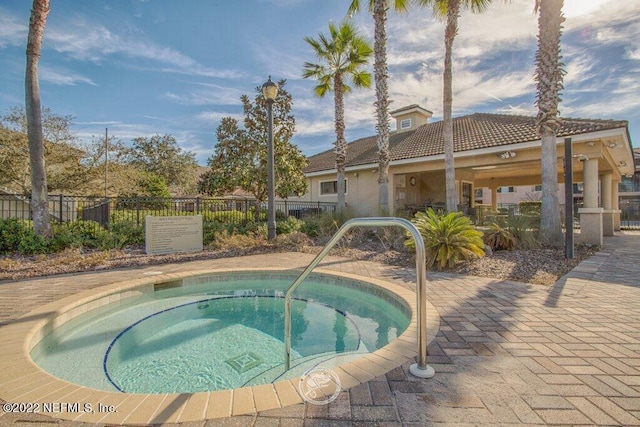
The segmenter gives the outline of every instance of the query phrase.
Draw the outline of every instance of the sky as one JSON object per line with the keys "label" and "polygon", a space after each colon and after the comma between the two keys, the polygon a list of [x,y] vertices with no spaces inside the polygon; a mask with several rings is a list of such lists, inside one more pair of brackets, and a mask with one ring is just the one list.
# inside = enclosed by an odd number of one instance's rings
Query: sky
{"label": "sky", "polygon": [[[242,120],[241,94],[253,96],[270,75],[274,80],[287,79],[286,89],[292,94],[297,133],[292,141],[308,156],[331,148],[335,138],[332,94],[320,99],[313,94],[314,81],[301,77],[304,62],[318,62],[304,38],[328,32],[328,22],[340,23],[345,17],[350,0],[90,0],[53,0],[45,29],[39,74],[42,104],[57,114],[74,116],[73,132],[84,142],[103,137],[107,127],[110,135],[127,143],[137,137],[149,137],[155,134],[172,134],[183,149],[194,153],[199,164],[205,165],[217,142],[215,133],[222,117],[229,116]],[[640,1],[566,0],[563,8],[566,18],[561,44],[566,73],[560,111],[563,117],[628,120],[632,145],[640,147]],[[536,47],[537,20],[531,0],[494,1],[489,10],[480,15],[463,12],[453,50],[453,117],[478,112],[535,115],[534,59]],[[388,42],[389,90],[391,110],[415,103],[434,112],[432,121],[442,120],[442,87],[444,23],[434,18],[429,9],[414,7],[401,16],[390,11],[387,26]],[[25,51],[31,4],[30,0],[0,0],[0,114],[24,103]],[[346,134],[348,141],[375,134],[374,88],[353,90],[346,98]],[[352,19],[361,32],[373,45],[373,18],[366,10]]]}

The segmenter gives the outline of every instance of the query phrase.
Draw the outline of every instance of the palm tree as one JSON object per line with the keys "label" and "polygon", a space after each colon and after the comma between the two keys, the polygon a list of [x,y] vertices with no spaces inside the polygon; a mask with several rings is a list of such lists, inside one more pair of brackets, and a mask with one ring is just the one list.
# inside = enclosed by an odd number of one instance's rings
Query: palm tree
{"label": "palm tree", "polygon": [[[389,153],[389,123],[390,119],[389,110],[388,87],[387,83],[388,73],[386,54],[386,30],[387,10],[390,6],[397,12],[406,12],[408,5],[408,0],[369,0],[369,11],[373,14],[374,22],[374,75],[376,91],[377,141],[379,161],[378,173],[379,197],[378,205],[381,213],[389,213],[389,192],[388,185],[389,179],[388,175],[390,158]],[[360,0],[352,0],[348,13],[350,16],[360,11]]]}
{"label": "palm tree", "polygon": [[337,178],[337,211],[340,213],[344,212],[346,206],[345,197],[345,176],[347,144],[344,135],[345,126],[344,119],[344,94],[349,92],[352,88],[346,83],[349,79],[354,87],[371,87],[371,74],[362,68],[367,65],[372,52],[370,45],[359,33],[351,23],[346,21],[337,26],[329,22],[329,36],[320,33],[317,40],[305,36],[305,41],[311,46],[321,64],[305,62],[304,66],[303,77],[308,78],[312,77],[318,79],[318,84],[314,89],[315,94],[320,97],[324,97],[328,92],[334,91],[335,126],[336,138],[335,146]]}
{"label": "palm tree", "polygon": [[38,77],[38,63],[41,49],[43,34],[49,9],[49,0],[34,0],[30,20],[26,53],[27,59],[26,65],[25,90],[27,127],[31,173],[31,208],[35,233],[44,237],[49,237],[51,233],[44,154],[44,141],[42,125],[42,116]]}
{"label": "palm tree", "polygon": [[537,121],[538,130],[541,140],[542,201],[539,238],[542,243],[557,245],[562,245],[562,233],[560,221],[560,212],[558,196],[556,133],[560,125],[561,120],[558,114],[559,94],[563,87],[563,76],[565,72],[562,67],[560,48],[560,40],[562,32],[562,24],[565,19],[562,12],[563,0],[536,0],[534,12],[539,13],[538,22],[538,45],[535,59],[536,65],[535,77],[537,90],[537,99],[536,104],[538,108]]}
{"label": "palm tree", "polygon": [[443,129],[445,164],[446,190],[446,207],[449,212],[457,212],[456,187],[454,157],[453,124],[452,117],[452,50],[454,39],[458,32],[458,19],[462,9],[469,9],[474,13],[481,13],[489,7],[491,0],[417,0],[419,4],[432,7],[434,13],[437,17],[446,18],[446,24],[444,41],[445,45],[445,53],[443,79]]}

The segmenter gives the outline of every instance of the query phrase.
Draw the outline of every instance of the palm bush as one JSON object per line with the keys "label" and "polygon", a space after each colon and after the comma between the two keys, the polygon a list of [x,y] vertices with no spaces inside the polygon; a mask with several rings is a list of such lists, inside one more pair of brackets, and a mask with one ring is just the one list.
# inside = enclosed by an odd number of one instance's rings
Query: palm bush
{"label": "palm bush", "polygon": [[[469,258],[484,256],[484,243],[482,239],[482,233],[474,229],[472,222],[460,212],[453,212],[442,215],[436,214],[431,208],[424,212],[417,212],[412,221],[422,236],[426,249],[427,264],[429,268],[434,266],[439,270],[453,267],[458,261]],[[408,248],[415,248],[415,241],[411,238],[404,243]]]}
{"label": "palm bush", "polygon": [[528,215],[518,215],[511,213],[506,217],[497,218],[486,233],[484,239],[486,244],[496,250],[528,249],[539,246],[535,236],[537,229],[536,229],[538,222],[536,218]]}
{"label": "palm bush", "polygon": [[517,240],[509,230],[496,223],[494,223],[489,226],[489,230],[484,233],[484,243],[489,246],[493,250],[511,250],[518,246]]}
{"label": "palm bush", "polygon": [[536,238],[536,234],[539,223],[535,216],[508,214],[506,227],[516,239],[518,243],[518,247],[524,249],[538,246],[538,242]]}

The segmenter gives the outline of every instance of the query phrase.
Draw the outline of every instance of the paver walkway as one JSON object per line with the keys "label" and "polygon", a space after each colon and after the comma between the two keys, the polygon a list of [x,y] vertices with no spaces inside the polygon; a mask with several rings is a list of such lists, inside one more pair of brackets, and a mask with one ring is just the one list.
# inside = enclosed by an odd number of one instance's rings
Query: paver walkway
{"label": "paver walkway", "polygon": [[[377,424],[382,426],[413,425],[640,425],[640,234],[627,232],[606,239],[604,249],[580,265],[551,288],[512,282],[443,274],[428,274],[428,298],[441,315],[440,331],[429,347],[429,364],[437,370],[435,378],[423,380],[410,377],[405,366],[341,394],[336,401],[324,406],[298,405],[253,415],[189,424],[195,426],[235,425],[240,426],[328,426]],[[302,254],[279,254],[156,266],[139,269],[56,277],[0,284],[0,324],[9,322],[38,305],[84,289],[157,270],[168,272],[219,266],[245,267],[278,266],[293,268],[307,264],[312,257]],[[415,273],[409,269],[329,257],[322,267],[384,279],[412,287]],[[42,416],[31,417],[0,413],[0,425],[73,425]]]}

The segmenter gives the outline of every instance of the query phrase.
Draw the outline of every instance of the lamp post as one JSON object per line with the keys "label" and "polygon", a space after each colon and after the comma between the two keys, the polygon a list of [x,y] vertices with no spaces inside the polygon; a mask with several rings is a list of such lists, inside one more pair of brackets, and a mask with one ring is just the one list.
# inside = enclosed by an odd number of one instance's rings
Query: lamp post
{"label": "lamp post", "polygon": [[267,149],[267,196],[268,200],[267,207],[267,220],[268,240],[273,240],[276,236],[275,201],[275,184],[274,161],[273,121],[273,104],[276,98],[278,91],[278,87],[276,83],[272,82],[270,75],[268,81],[262,85],[262,92],[267,104],[267,124],[268,128]]}

